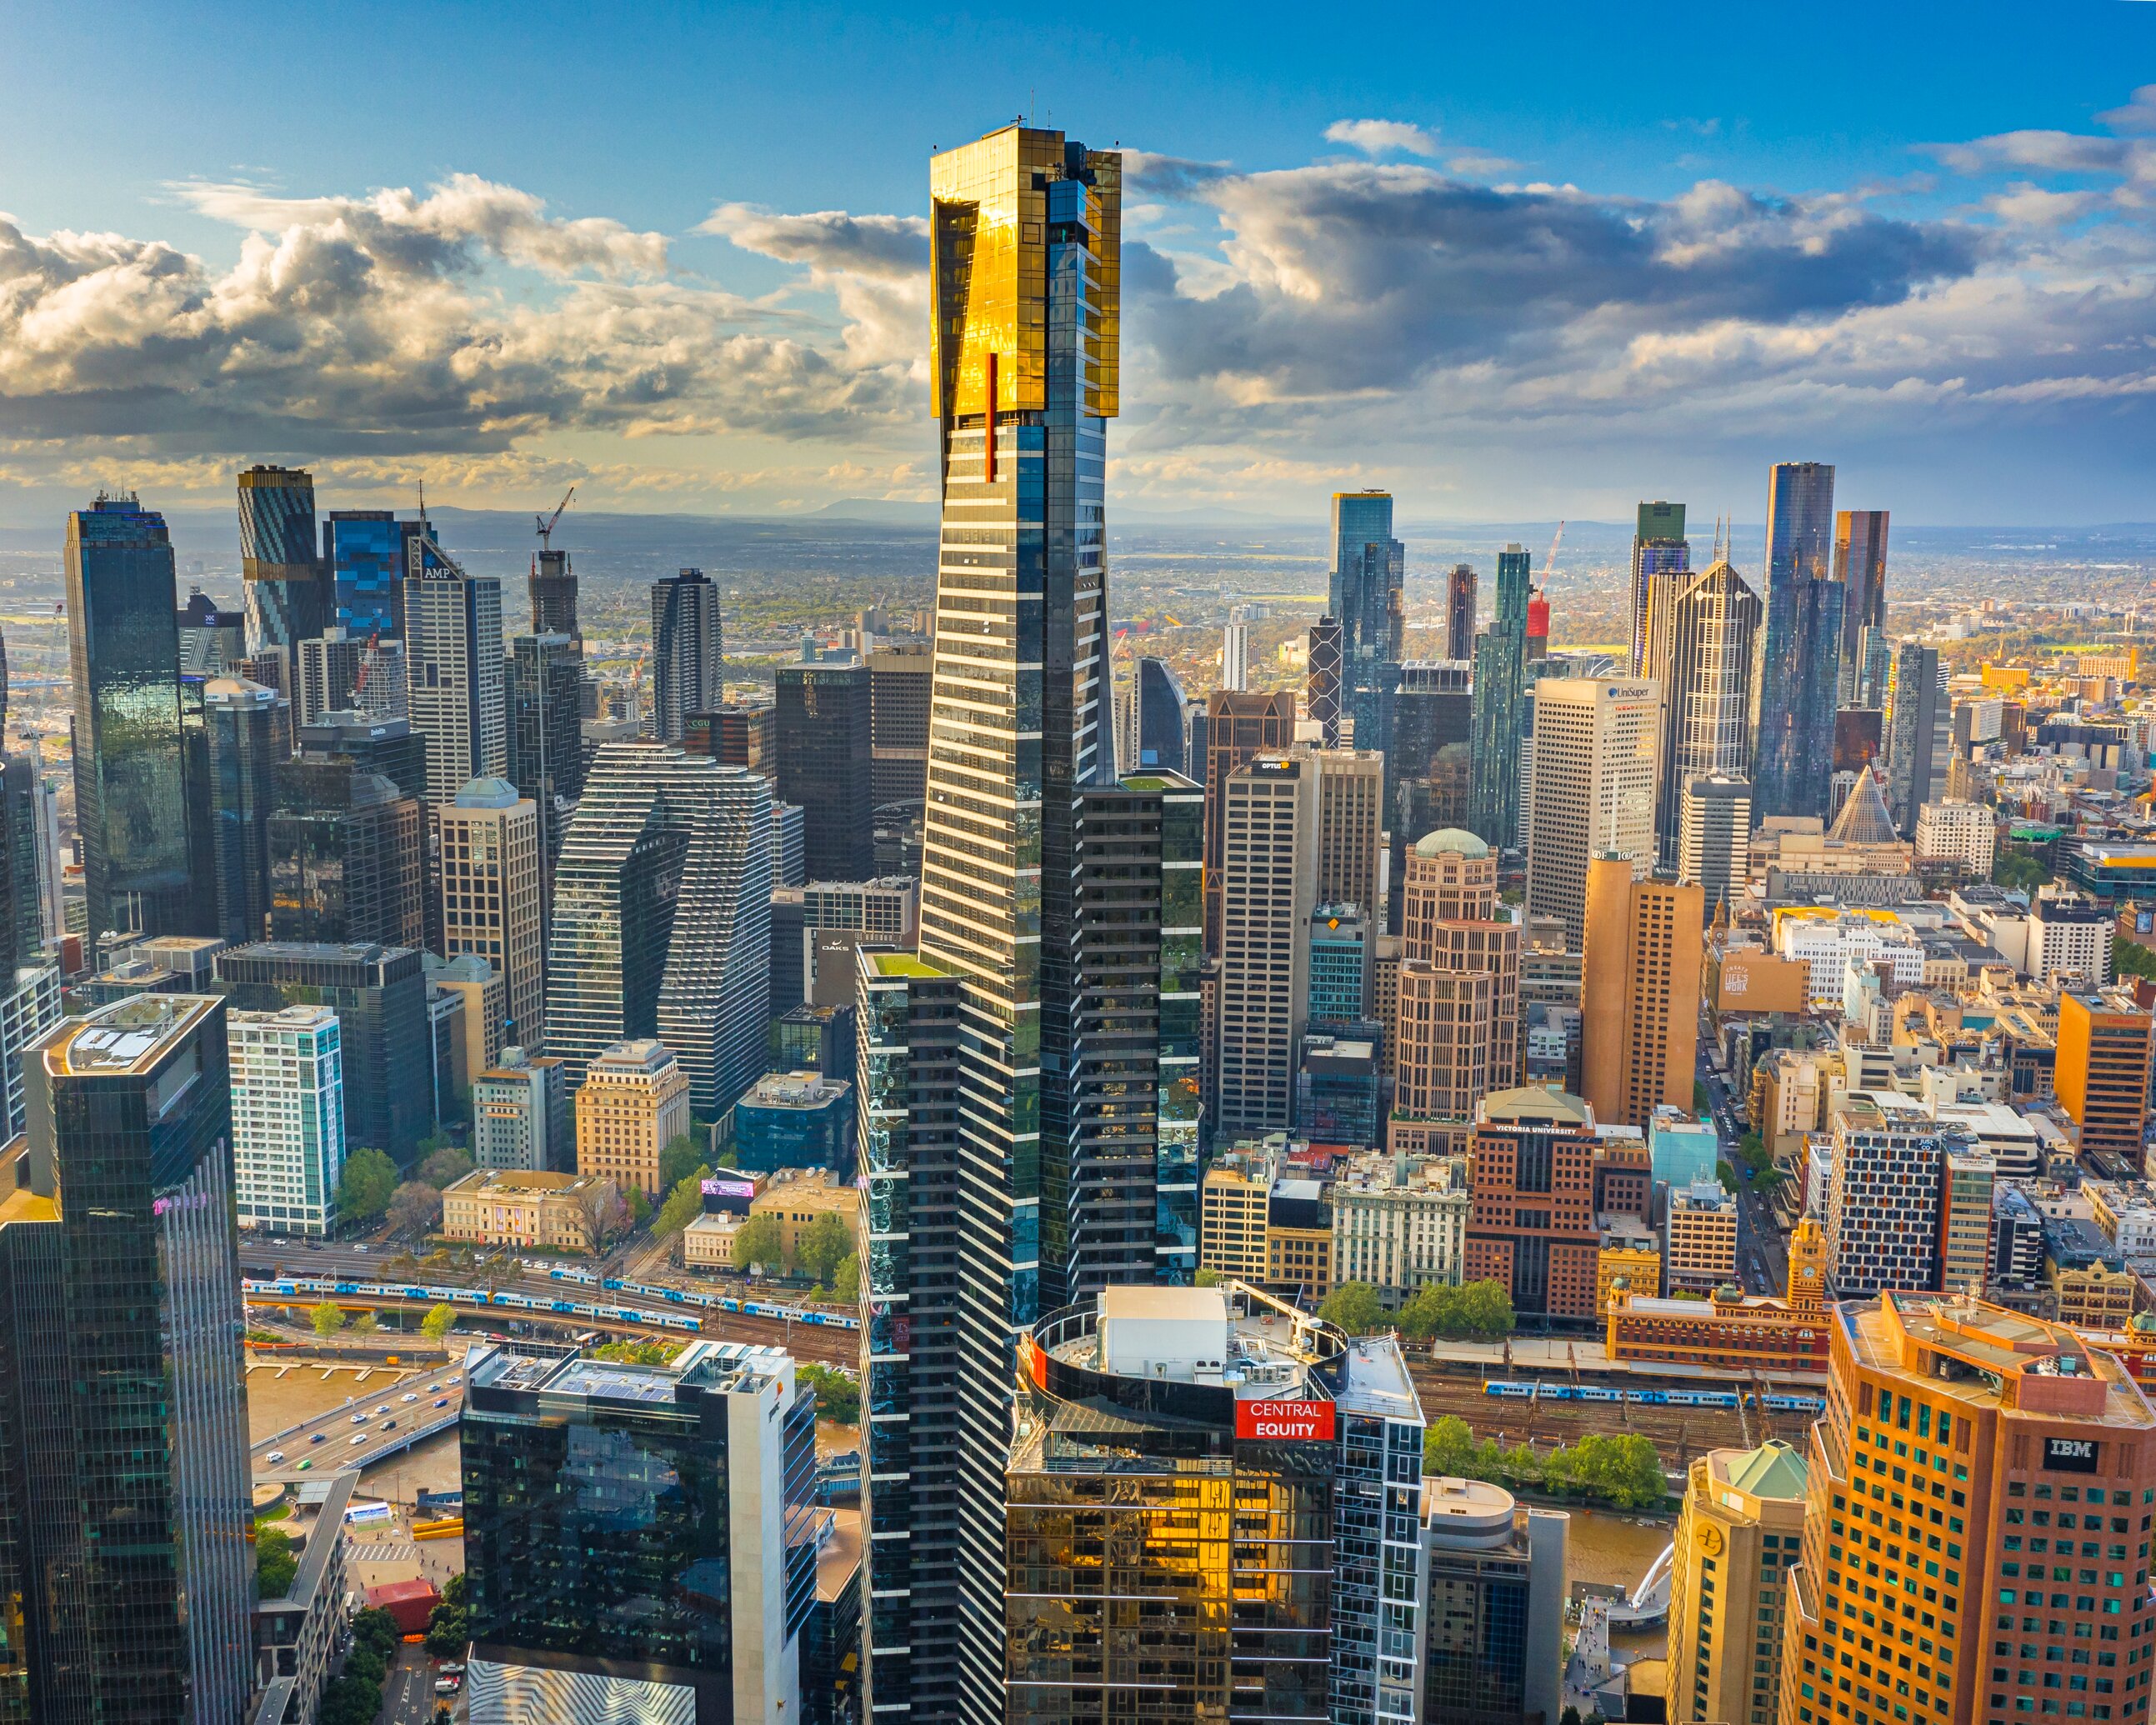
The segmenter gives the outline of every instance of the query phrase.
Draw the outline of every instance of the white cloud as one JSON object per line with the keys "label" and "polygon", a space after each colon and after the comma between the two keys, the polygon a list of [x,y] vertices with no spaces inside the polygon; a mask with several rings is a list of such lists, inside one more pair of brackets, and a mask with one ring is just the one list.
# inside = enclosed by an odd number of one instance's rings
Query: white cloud
{"label": "white cloud", "polygon": [[1407,153],[1424,157],[1435,157],[1440,150],[1435,134],[1412,123],[1373,119],[1337,121],[1328,126],[1324,136],[1331,141],[1342,143],[1373,157],[1389,153]]}

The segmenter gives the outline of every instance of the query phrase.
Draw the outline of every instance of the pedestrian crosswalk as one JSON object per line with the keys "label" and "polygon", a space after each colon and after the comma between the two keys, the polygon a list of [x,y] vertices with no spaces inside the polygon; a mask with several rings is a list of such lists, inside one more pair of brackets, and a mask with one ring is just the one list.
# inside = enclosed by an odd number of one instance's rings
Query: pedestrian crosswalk
{"label": "pedestrian crosswalk", "polygon": [[416,1562],[419,1557],[419,1547],[414,1540],[393,1540],[354,1541],[348,1550],[352,1560],[365,1562]]}

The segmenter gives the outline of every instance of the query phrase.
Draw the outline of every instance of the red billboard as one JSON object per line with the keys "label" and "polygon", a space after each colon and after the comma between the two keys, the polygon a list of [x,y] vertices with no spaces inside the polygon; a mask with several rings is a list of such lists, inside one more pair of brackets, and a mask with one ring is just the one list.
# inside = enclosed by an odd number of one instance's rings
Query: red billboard
{"label": "red billboard", "polygon": [[1236,1437],[1240,1440],[1332,1441],[1335,1438],[1335,1404],[1330,1401],[1285,1400],[1239,1400],[1236,1405]]}

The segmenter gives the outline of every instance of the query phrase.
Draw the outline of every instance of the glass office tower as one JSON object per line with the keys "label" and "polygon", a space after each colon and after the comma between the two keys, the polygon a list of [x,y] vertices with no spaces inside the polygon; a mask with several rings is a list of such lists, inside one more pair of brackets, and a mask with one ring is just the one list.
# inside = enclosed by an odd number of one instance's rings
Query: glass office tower
{"label": "glass office tower", "polygon": [[151,993],[60,1023],[28,1054],[28,1183],[0,1202],[0,1717],[50,1725],[182,1725],[245,1717],[253,1678],[249,1481],[223,1003],[213,997]]}
{"label": "glass office tower", "polygon": [[1520,788],[1519,750],[1526,660],[1526,638],[1531,578],[1530,554],[1515,542],[1501,552],[1497,562],[1495,610],[1491,628],[1476,638],[1472,704],[1474,722],[1471,828],[1481,839],[1502,850],[1519,846]]}
{"label": "glass office tower", "polygon": [[403,633],[403,584],[407,559],[405,541],[420,529],[418,521],[400,522],[391,511],[331,511],[324,527],[324,554],[334,586],[334,622],[357,639],[381,635],[401,638]]}
{"label": "glass office tower", "polygon": [[1340,624],[1340,710],[1354,722],[1354,747],[1382,750],[1389,745],[1391,698],[1403,655],[1404,547],[1393,535],[1393,497],[1382,490],[1333,494],[1332,522],[1335,559],[1330,583],[1327,614]]}
{"label": "glass office tower", "polygon": [[1631,629],[1630,674],[1635,676],[1658,675],[1650,668],[1655,657],[1649,642],[1649,622],[1654,608],[1652,594],[1656,576],[1685,573],[1689,570],[1689,545],[1686,535],[1686,505],[1661,501],[1638,504],[1631,556]]}
{"label": "glass office tower", "polygon": [[507,770],[507,735],[500,583],[495,578],[470,576],[441,549],[424,522],[408,545],[403,590],[411,683],[408,699],[411,728],[426,740],[428,778],[425,801],[445,804],[474,777],[502,777]]}
{"label": "glass office tower", "polygon": [[1839,698],[1842,705],[1856,705],[1862,657],[1862,634],[1866,629],[1884,631],[1886,618],[1886,569],[1890,512],[1885,511],[1841,511],[1835,516],[1834,577],[1845,588]]}
{"label": "glass office tower", "polygon": [[724,673],[723,627],[717,588],[700,568],[684,567],[676,575],[653,583],[650,589],[653,688],[649,733],[661,741],[679,744],[684,738],[686,716],[710,711],[722,701]]}
{"label": "glass office tower", "polygon": [[90,933],[131,929],[149,935],[193,932],[185,768],[177,664],[178,649],[173,553],[162,515],[141,507],[134,494],[100,495],[90,509],[69,514],[64,550],[74,706],[74,773]]}
{"label": "glass office tower", "polygon": [[1135,842],[1109,739],[1103,512],[1104,422],[1118,411],[1121,157],[1014,125],[934,158],[932,387],[943,488],[919,958],[863,953],[863,1183],[869,1189],[866,1367],[871,1708],[983,1722],[1002,1717],[1003,1464],[1010,1424],[1014,1334],[1041,1310],[1100,1281],[1150,1276],[1154,1259],[1154,1060],[1118,1033],[1101,1049],[1073,1032],[1086,1002],[1136,975],[1132,952],[1116,938],[1096,951],[1083,910],[1088,822],[1101,823],[1104,858]]}
{"label": "glass office tower", "polygon": [[1834,714],[1839,691],[1845,588],[1832,575],[1834,468],[1830,464],[1779,464],[1771,469],[1763,614],[1752,691],[1754,824],[1775,816],[1826,816],[1831,792]]}
{"label": "glass office tower", "polygon": [[331,605],[321,569],[312,475],[304,470],[258,465],[239,475],[238,493],[248,652],[253,655],[278,647],[295,659],[299,640],[320,635],[331,619]]}

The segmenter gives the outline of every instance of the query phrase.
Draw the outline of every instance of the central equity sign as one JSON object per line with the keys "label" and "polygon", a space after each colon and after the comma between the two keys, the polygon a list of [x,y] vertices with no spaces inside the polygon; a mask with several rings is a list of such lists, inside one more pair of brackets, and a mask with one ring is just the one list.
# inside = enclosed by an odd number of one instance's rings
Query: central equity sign
{"label": "central equity sign", "polygon": [[1335,1435],[1335,1404],[1330,1401],[1281,1400],[1265,1401],[1237,1401],[1235,1435],[1239,1440],[1332,1441]]}

